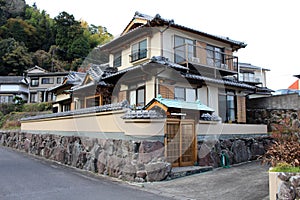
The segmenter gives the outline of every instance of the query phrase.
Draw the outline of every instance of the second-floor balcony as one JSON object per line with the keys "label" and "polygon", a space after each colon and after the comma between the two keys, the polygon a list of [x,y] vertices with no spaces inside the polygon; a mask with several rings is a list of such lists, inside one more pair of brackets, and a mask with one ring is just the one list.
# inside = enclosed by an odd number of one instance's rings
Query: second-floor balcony
{"label": "second-floor balcony", "polygon": [[233,55],[224,53],[221,49],[213,50],[208,48],[204,48],[200,46],[189,44],[183,44],[178,46],[174,47],[174,62],[175,62],[179,64],[186,64],[188,65],[189,63],[194,65],[206,68],[207,70],[212,69],[212,73],[216,73],[216,70],[222,72],[222,74],[237,74],[238,72],[238,57],[234,56]]}

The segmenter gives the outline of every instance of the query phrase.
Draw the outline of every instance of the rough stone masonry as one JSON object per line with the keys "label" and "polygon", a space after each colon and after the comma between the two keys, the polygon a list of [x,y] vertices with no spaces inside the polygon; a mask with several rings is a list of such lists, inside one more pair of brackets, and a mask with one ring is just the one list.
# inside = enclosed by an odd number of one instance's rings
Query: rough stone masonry
{"label": "rough stone masonry", "polygon": [[[45,158],[59,162],[63,164],[90,171],[101,174],[112,176],[123,180],[139,182],[145,182],[160,181],[166,179],[170,174],[172,166],[166,161],[164,153],[165,149],[164,144],[159,141],[136,141],[124,140],[104,139],[46,134],[33,134],[21,132],[0,132],[0,145],[6,146],[12,148]],[[267,148],[272,142],[271,137],[266,137],[248,138],[240,138],[212,141],[198,141],[198,156],[197,165],[219,167],[221,166],[221,154],[228,156],[230,165],[255,159],[259,156],[264,154]]]}

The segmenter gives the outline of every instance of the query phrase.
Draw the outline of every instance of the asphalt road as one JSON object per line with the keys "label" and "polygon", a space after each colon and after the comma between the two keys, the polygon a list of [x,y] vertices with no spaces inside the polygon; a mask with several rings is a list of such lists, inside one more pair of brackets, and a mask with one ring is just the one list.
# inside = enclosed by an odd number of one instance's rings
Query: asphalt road
{"label": "asphalt road", "polygon": [[0,200],[7,200],[66,200],[70,199],[75,200],[98,200],[106,199],[110,200],[117,199],[127,200],[141,199],[145,200],[162,199],[169,199],[160,195],[141,190],[135,186],[131,186],[123,182],[109,178],[97,176],[90,173],[67,167],[48,161],[42,159],[38,159],[32,156],[26,154],[2,147],[0,147]]}

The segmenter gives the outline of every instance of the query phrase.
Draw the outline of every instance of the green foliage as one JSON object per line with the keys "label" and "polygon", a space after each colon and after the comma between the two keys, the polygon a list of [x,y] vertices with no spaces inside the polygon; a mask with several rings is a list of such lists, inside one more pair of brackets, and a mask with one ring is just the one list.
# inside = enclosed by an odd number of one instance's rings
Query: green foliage
{"label": "green foliage", "polygon": [[24,70],[33,65],[32,59],[26,47],[23,43],[20,43],[11,38],[9,39],[5,39],[1,41],[0,42],[0,75],[7,75],[11,74],[16,75],[23,75]]}
{"label": "green foliage", "polygon": [[295,167],[290,164],[289,164],[285,162],[280,162],[282,163],[278,163],[276,166],[271,169],[270,168],[270,172],[283,172],[298,173],[300,172],[300,167]]}
{"label": "green foliage", "polygon": [[23,107],[22,111],[25,112],[39,112],[48,111],[52,110],[52,104],[48,102],[44,102],[42,103],[32,103],[24,104]]}
{"label": "green foliage", "polygon": [[[32,6],[25,5],[25,0],[0,0],[0,75],[9,75],[7,74],[21,75],[25,69],[37,65],[49,71],[57,71],[74,70],[78,69],[94,47],[107,42],[113,38],[106,28],[101,26],[89,25],[87,22],[75,20],[74,16],[66,12],[62,12],[56,17],[53,20],[44,10],[40,11],[35,4]],[[85,62],[92,63],[97,63],[97,58],[104,57],[94,54]]]}
{"label": "green foliage", "polygon": [[0,112],[4,115],[6,115],[14,111],[15,111],[15,104],[11,103],[1,103],[0,106]]}

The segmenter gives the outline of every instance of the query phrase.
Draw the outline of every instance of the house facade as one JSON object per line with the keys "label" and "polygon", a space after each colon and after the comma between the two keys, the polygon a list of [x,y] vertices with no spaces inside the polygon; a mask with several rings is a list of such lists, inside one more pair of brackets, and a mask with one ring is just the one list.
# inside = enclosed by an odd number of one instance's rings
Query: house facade
{"label": "house facade", "polygon": [[49,92],[48,89],[57,85],[61,84],[65,76],[68,75],[68,72],[49,72],[46,70],[37,66],[36,66],[32,68],[31,68],[26,71],[29,84],[29,90],[28,103],[49,102],[55,101],[53,93]]}
{"label": "house facade", "polygon": [[21,98],[26,102],[28,99],[28,85],[29,85],[27,81],[24,77],[20,76],[0,76],[0,103],[14,103],[14,99],[16,96]]}
{"label": "house facade", "polygon": [[[197,160],[197,140],[207,135],[212,136],[239,134],[266,134],[266,125],[246,125],[246,99],[249,94],[254,94],[259,86],[239,81],[239,64],[238,57],[233,54],[240,49],[246,47],[245,43],[233,40],[227,37],[216,36],[175,24],[173,20],[167,20],[157,15],[153,17],[139,13],[135,13],[134,17],[125,28],[121,36],[106,44],[98,47],[98,49],[109,56],[109,64],[92,66],[80,83],[70,87],[67,82],[56,88],[57,100],[56,104],[67,100],[70,105],[70,111],[27,119],[22,121],[22,130],[29,131],[53,131],[53,126],[61,133],[96,133],[97,137],[121,139],[141,137],[149,139],[155,138],[165,142],[165,157],[175,166],[193,165]],[[61,100],[58,96],[65,96]]]}

